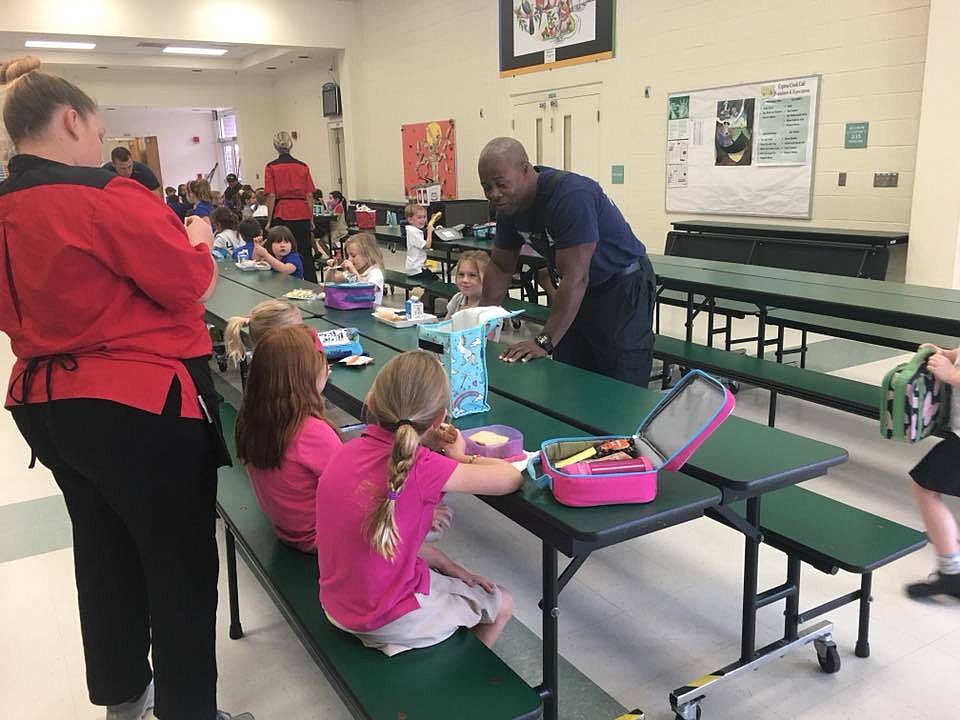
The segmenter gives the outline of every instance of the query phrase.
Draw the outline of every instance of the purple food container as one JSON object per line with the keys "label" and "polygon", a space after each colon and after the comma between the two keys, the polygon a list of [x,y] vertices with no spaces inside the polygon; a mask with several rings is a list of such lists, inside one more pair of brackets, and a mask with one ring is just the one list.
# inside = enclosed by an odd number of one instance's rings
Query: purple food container
{"label": "purple food container", "polygon": [[[523,434],[518,430],[508,426],[494,424],[470,429],[462,431],[464,436],[466,454],[470,455],[474,454],[485,457],[492,457],[505,459],[523,454]],[[486,430],[507,437],[508,441],[499,446],[493,447],[485,446],[471,441],[470,437],[474,434]]]}

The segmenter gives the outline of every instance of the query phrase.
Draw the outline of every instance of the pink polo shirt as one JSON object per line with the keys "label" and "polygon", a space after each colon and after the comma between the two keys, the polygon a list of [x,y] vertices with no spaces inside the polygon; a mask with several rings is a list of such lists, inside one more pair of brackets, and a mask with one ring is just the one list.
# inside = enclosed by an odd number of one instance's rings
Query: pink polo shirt
{"label": "pink polo shirt", "polygon": [[308,417],[286,449],[280,468],[259,469],[248,464],[246,468],[261,509],[271,520],[279,539],[301,551],[310,552],[315,551],[316,491],[318,478],[322,474],[330,459],[342,444],[337,434],[329,424],[317,418]]}
{"label": "pink polo shirt", "polygon": [[394,435],[379,426],[369,425],[361,436],[345,444],[330,460],[317,486],[316,521],[321,603],[328,614],[341,625],[355,631],[375,630],[420,607],[414,593],[430,594],[429,567],[417,554],[431,525],[434,511],[446,482],[457,466],[456,461],[420,446],[396,503],[395,514],[400,541],[394,562],[388,561],[371,548],[364,531],[367,520],[376,502],[387,494],[386,472]]}

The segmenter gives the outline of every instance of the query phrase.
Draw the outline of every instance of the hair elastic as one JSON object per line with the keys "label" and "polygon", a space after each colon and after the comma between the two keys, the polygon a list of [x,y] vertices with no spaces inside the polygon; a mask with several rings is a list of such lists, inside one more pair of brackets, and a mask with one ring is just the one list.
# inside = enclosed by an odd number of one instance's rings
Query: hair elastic
{"label": "hair elastic", "polygon": [[415,426],[412,420],[406,419],[400,419],[395,424],[395,431],[401,427],[405,425],[409,426],[415,429]]}
{"label": "hair elastic", "polygon": [[398,500],[399,496],[399,491],[389,490],[388,491],[386,496],[388,500],[394,501]]}

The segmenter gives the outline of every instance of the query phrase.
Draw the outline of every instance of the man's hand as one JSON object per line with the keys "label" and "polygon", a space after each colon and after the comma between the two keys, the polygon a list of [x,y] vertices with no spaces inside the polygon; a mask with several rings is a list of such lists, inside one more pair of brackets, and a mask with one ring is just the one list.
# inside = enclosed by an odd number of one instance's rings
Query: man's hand
{"label": "man's hand", "polygon": [[500,357],[500,359],[509,362],[526,362],[533,359],[542,358],[547,356],[547,352],[530,339],[510,346]]}
{"label": "man's hand", "polygon": [[190,245],[194,247],[202,243],[212,248],[214,240],[210,222],[207,217],[190,216],[185,219],[185,227]]}

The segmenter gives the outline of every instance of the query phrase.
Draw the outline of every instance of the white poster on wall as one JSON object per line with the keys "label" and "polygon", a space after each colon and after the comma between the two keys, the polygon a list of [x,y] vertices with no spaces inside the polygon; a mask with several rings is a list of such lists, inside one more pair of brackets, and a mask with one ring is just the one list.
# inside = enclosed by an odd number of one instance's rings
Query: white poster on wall
{"label": "white poster on wall", "polygon": [[819,75],[671,94],[668,98],[668,116],[665,185],[666,212],[683,212],[801,218],[810,218],[815,130],[819,83]]}
{"label": "white poster on wall", "polygon": [[568,1],[548,3],[532,3],[527,0],[513,0],[514,14],[519,24],[519,31],[514,32],[514,56],[551,50],[555,53],[556,49],[571,45],[597,40],[596,21],[597,7],[594,0],[582,0],[578,3],[572,3]]}

